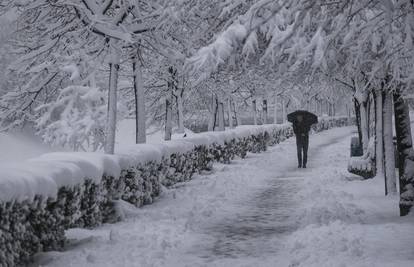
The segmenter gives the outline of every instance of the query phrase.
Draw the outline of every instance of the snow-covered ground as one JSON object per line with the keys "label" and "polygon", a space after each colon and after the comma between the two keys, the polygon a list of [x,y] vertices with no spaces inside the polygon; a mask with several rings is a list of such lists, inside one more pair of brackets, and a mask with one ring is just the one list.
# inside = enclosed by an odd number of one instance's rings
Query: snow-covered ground
{"label": "snow-covered ground", "polygon": [[126,220],[117,224],[105,225],[95,230],[75,229],[66,232],[71,241],[65,252],[51,252],[37,255],[34,266],[245,266],[414,266],[414,216],[400,218],[398,214],[398,196],[384,197],[384,182],[377,180],[361,181],[346,171],[351,133],[354,129],[350,127],[330,130],[311,137],[309,169],[296,169],[296,160],[294,138],[272,148],[268,152],[256,155],[249,154],[247,159],[234,161],[231,165],[216,164],[212,172],[198,175],[190,182],[179,184],[169,190],[165,189],[161,197],[152,205],[137,209],[122,204]]}
{"label": "snow-covered ground", "polygon": [[[135,144],[135,132],[136,130],[135,119],[124,119],[118,123],[117,128],[116,144],[119,146],[126,146]],[[163,128],[153,125],[148,127],[146,132],[147,134],[146,138],[147,143],[158,143],[163,141],[165,132]],[[184,134],[180,133],[177,133],[178,128],[174,128],[173,131],[172,139],[178,139],[183,138]],[[195,135],[190,129],[185,129],[185,134],[189,137]]]}

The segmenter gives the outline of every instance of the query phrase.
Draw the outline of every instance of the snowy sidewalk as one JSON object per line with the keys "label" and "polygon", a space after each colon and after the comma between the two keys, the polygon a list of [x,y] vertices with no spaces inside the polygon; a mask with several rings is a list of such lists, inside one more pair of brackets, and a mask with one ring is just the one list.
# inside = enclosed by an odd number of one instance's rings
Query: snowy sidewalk
{"label": "snowy sidewalk", "polygon": [[177,185],[163,194],[154,204],[138,209],[125,207],[126,219],[122,222],[92,230],[76,229],[68,231],[68,237],[74,240],[65,252],[50,252],[37,256],[35,266],[212,266],[414,266],[414,217],[398,218],[398,197],[383,198],[383,181],[359,181],[346,171],[352,127],[332,129],[310,137],[309,169],[296,169],[296,149],[293,138],[271,148],[268,152],[255,155],[250,153],[246,160],[236,160],[230,165],[216,164],[213,173],[195,176],[193,181]]}

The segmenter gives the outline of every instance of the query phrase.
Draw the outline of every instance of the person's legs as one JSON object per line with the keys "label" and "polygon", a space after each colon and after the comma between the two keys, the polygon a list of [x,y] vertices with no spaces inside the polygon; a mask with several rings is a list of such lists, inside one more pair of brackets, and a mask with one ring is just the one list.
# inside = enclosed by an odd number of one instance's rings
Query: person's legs
{"label": "person's legs", "polygon": [[303,168],[306,168],[307,162],[307,158],[309,143],[309,136],[307,135],[305,136],[304,136],[302,141],[304,142],[302,142],[303,148],[303,165],[302,163]]}
{"label": "person's legs", "polygon": [[302,148],[303,150],[302,140],[301,136],[297,135],[296,137],[297,151],[298,164],[298,168],[301,168],[302,166]]}

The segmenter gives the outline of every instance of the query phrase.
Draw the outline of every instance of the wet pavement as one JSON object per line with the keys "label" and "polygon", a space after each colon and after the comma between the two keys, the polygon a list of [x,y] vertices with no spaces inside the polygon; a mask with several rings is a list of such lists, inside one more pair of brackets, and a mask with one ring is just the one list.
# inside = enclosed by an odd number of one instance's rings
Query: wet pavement
{"label": "wet pavement", "polygon": [[283,174],[273,180],[266,190],[260,193],[248,202],[241,203],[246,211],[235,218],[228,218],[210,228],[206,229],[206,232],[214,236],[216,240],[211,248],[207,249],[205,258],[223,258],[252,257],[259,257],[264,254],[273,253],[275,249],[274,244],[268,244],[273,241],[275,236],[279,236],[293,232],[297,227],[292,218],[297,204],[291,196],[298,190],[298,180],[301,179],[301,175],[298,171],[294,177],[290,172],[289,177]]}

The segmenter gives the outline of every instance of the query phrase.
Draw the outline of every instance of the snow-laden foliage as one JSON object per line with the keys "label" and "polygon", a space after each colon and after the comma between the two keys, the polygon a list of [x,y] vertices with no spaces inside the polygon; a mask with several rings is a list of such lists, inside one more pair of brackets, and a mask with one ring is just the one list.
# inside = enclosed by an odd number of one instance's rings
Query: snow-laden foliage
{"label": "snow-laden foliage", "polygon": [[[97,87],[113,92],[121,88],[127,90],[139,88],[140,96],[136,95],[126,100],[131,102],[130,113],[135,115],[132,109],[140,110],[137,129],[141,129],[141,141],[145,128],[145,110],[149,111],[149,117],[160,123],[165,111],[164,104],[170,98],[178,103],[183,102],[183,92],[189,87],[182,84],[177,92],[169,92],[167,85],[169,77],[168,70],[171,66],[178,71],[177,79],[188,79],[182,69],[184,59],[192,54],[195,46],[203,45],[219,29],[227,25],[246,4],[241,1],[203,1],[199,0],[181,1],[118,1],[76,0],[66,1],[40,2],[31,0],[17,1],[6,0],[1,11],[7,8],[15,12],[17,29],[12,38],[16,60],[10,67],[9,77],[14,83],[0,102],[0,107],[6,111],[1,114],[1,123],[7,129],[40,119],[37,106],[54,102],[60,96],[60,91],[69,86]],[[113,142],[116,126],[116,94],[111,93],[107,103],[112,108],[108,108],[107,142]],[[133,70],[137,63],[142,67],[144,76],[139,79],[132,78],[137,72]],[[179,108],[179,126],[183,129],[183,108]],[[108,63],[114,63],[113,74],[108,74]],[[125,81],[130,82],[128,87],[123,86]],[[121,93],[119,97],[125,97],[129,94]],[[147,91],[147,95],[142,92],[143,86]],[[109,77],[117,77],[109,83]],[[79,145],[72,148],[80,149]],[[141,107],[145,105],[147,109]]]}
{"label": "snow-laden foliage", "polygon": [[[229,100],[235,114],[239,115],[247,110],[251,111],[251,101],[258,97],[268,98],[272,94],[283,95],[283,101],[292,108],[300,102],[302,86],[291,95],[294,80],[286,86],[276,80],[282,76],[273,69],[261,66],[252,68],[258,61],[254,54],[262,53],[267,39],[262,32],[248,32],[249,28],[238,18],[241,13],[257,14],[251,8],[261,8],[258,1],[220,0],[209,1],[197,0],[175,1],[127,1],[59,1],[42,3],[31,0],[17,1],[4,1],[15,13],[17,28],[10,41],[14,48],[13,55],[16,59],[9,67],[8,79],[13,82],[0,101],[1,114],[0,118],[3,128],[9,129],[39,120],[38,106],[52,104],[59,97],[60,91],[69,86],[90,87],[99,87],[105,92],[116,86],[118,90],[117,100],[108,99],[107,103],[112,105],[109,114],[114,119],[115,105],[126,102],[131,117],[137,114],[142,141],[145,124],[165,125],[166,101],[172,103],[173,124],[177,124],[182,132],[183,124],[209,115],[211,94],[217,94],[224,104]],[[221,31],[227,32],[221,43],[213,53],[223,59],[231,55],[230,51],[247,37],[241,49],[245,56],[232,58],[230,66],[211,76],[208,72],[188,73],[184,67],[185,59],[195,54],[197,48],[204,46]],[[109,64],[115,58],[119,66],[118,79],[109,83]],[[176,71],[177,86],[171,91],[167,84],[171,78],[168,70],[172,66]],[[113,137],[117,121],[112,119],[111,123],[105,122]],[[251,62],[249,70],[237,63],[245,57]],[[136,79],[134,64],[140,64],[142,79]],[[196,83],[200,75],[208,79],[208,84]],[[139,88],[140,97],[133,93],[135,88]],[[70,145],[72,149],[84,149],[77,145]],[[220,50],[221,45],[229,50]],[[93,146],[84,150],[97,149]],[[270,108],[274,105],[268,100]],[[86,135],[86,139],[95,137]],[[53,138],[45,139],[54,142]]]}
{"label": "snow-laden foliage", "polygon": [[36,124],[44,140],[50,144],[64,147],[68,147],[76,151],[81,149],[86,150],[83,146],[96,150],[102,147],[105,141],[104,134],[106,115],[106,95],[99,88],[95,88],[80,86],[70,86],[61,90],[55,102],[42,105],[36,109],[42,114],[40,118],[36,120]]}
{"label": "snow-laden foliage", "polygon": [[[22,189],[11,192],[18,182],[14,179],[10,180],[10,176],[3,172],[0,177],[0,220],[2,226],[0,230],[0,262],[12,266],[27,261],[35,252],[61,249],[65,242],[64,230],[73,227],[94,227],[105,222],[112,222],[120,219],[120,215],[116,211],[116,203],[120,200],[126,201],[138,207],[152,203],[159,194],[162,186],[168,186],[191,179],[194,173],[211,168],[213,161],[228,163],[236,156],[244,158],[247,152],[259,153],[266,150],[267,146],[276,144],[292,136],[293,132],[290,125],[278,126],[264,126],[213,135],[211,141],[202,137],[193,137],[191,149],[182,148],[186,143],[177,142],[178,150],[185,151],[164,155],[160,160],[154,160],[154,148],[139,156],[129,155],[129,166],[120,171],[115,165],[121,161],[114,156],[85,154],[86,155],[61,155],[47,166],[43,165],[47,170],[41,170],[42,163],[37,166],[37,175],[55,175],[55,181],[36,175],[36,168],[32,167],[33,177],[19,177],[23,181],[22,188],[31,178],[31,183],[39,182],[39,186],[30,187],[30,193]],[[324,119],[312,129],[317,131],[348,125],[348,118]],[[71,172],[88,176],[70,180],[61,177]],[[54,193],[46,192],[53,182],[55,187]],[[25,174],[24,167],[18,174]],[[55,169],[49,170],[52,163]],[[164,150],[171,146],[167,143]],[[6,188],[7,192],[1,190]]]}
{"label": "snow-laden foliage", "polygon": [[[213,38],[208,46],[202,46],[187,62],[187,70],[197,74],[201,73],[201,79],[208,77],[231,63],[236,54],[248,67],[253,53],[259,59],[259,63],[274,71],[282,81],[293,79],[300,82],[302,77],[314,78],[318,75],[326,76],[328,82],[337,82],[354,94],[354,101],[358,119],[359,137],[366,152],[368,144],[369,127],[375,130],[377,145],[376,165],[377,175],[389,179],[383,169],[383,134],[381,98],[383,93],[397,95],[401,97],[412,94],[414,49],[413,50],[414,2],[410,0],[395,1],[385,0],[335,1],[315,0],[271,1],[257,0],[249,3],[246,12],[240,12],[238,18]],[[414,153],[413,151],[402,153],[401,148],[399,152],[406,161],[400,169],[400,180],[402,180],[401,203],[402,214],[406,214],[407,207],[412,204],[413,170],[408,156]],[[385,141],[388,159],[392,150],[392,136],[388,134]],[[409,120],[407,112],[394,119]],[[302,95],[307,95],[307,91],[306,86],[301,88]],[[336,90],[332,90],[333,94],[325,98],[331,98],[336,95]],[[360,162],[363,168],[368,162]],[[409,126],[405,123],[405,133]],[[403,140],[397,141],[401,143],[407,143]],[[377,126],[371,125],[374,120]]]}
{"label": "snow-laden foliage", "polygon": [[[389,78],[388,85],[389,89],[403,84],[408,85],[412,80],[412,63],[413,51],[412,47],[413,7],[412,1],[407,0],[395,2],[378,0],[348,1],[307,1],[303,0],[287,1],[268,1],[258,0],[252,2],[248,11],[240,15],[238,19],[219,34],[210,45],[202,48],[190,59],[188,63],[191,70],[210,73],[216,70],[220,64],[229,58],[232,53],[237,53],[239,47],[245,46],[250,47],[256,42],[254,35],[261,34],[266,37],[266,50],[260,55],[262,62],[272,62],[277,72],[284,73],[288,70],[293,71],[299,71],[308,68],[334,74],[346,73],[348,77],[356,79],[362,75],[366,77],[369,82],[379,85],[385,78]],[[242,49],[246,53],[251,53],[252,49]]]}
{"label": "snow-laden foliage", "polygon": [[[116,65],[114,69],[118,72],[119,65],[121,60],[128,60],[134,57],[138,47],[158,52],[163,55],[168,55],[175,58],[180,56],[164,41],[163,34],[171,39],[170,35],[166,34],[170,25],[177,20],[177,6],[181,5],[180,1],[175,2],[163,1],[146,1],[138,3],[134,1],[97,1],[93,0],[83,1],[63,1],[41,2],[30,0],[23,1],[6,1],[6,6],[15,11],[18,28],[12,40],[17,58],[10,68],[10,78],[16,82],[2,98],[0,105],[5,111],[1,117],[1,123],[8,128],[22,125],[39,119],[37,111],[37,106],[54,102],[60,96],[59,92],[69,86],[74,85],[88,87],[97,87],[114,91],[117,87],[118,81],[118,74],[114,72],[112,77],[117,77],[110,83],[106,83],[109,79],[106,65],[111,62]],[[108,105],[115,107],[117,101],[109,96]],[[112,137],[115,130],[115,125],[109,125]],[[115,108],[111,108],[107,116],[113,115]],[[99,82],[94,84],[95,77]],[[117,123],[111,120],[110,124]],[[113,62],[116,57],[118,62]]]}

